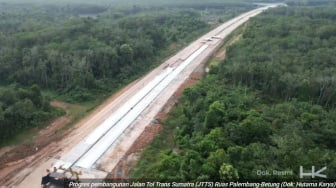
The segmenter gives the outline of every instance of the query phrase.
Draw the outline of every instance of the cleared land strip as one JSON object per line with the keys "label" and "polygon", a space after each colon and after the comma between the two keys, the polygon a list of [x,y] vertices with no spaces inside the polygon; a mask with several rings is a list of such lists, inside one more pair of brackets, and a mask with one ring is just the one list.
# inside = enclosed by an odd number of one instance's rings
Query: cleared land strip
{"label": "cleared land strip", "polygon": [[[77,129],[74,134],[70,134],[69,137],[60,142],[58,146],[63,147],[63,151],[57,154],[62,157],[55,159],[54,157],[35,167],[20,185],[23,188],[30,184],[32,188],[40,185],[40,178],[36,180],[36,173],[41,174],[38,170],[52,163],[57,167],[63,164],[66,167],[73,167],[82,170],[84,174],[80,177],[98,177],[103,178],[107,174],[103,172],[110,172],[137,138],[151,122],[155,116],[184,81],[188,78],[195,68],[206,61],[222,44],[225,37],[235,29],[244,23],[251,17],[260,13],[264,10],[273,6],[266,6],[243,14],[223,24],[200,38],[181,51],[144,77],[133,85],[104,108],[101,112],[112,112],[98,119],[99,113],[86,120],[91,124],[85,124]],[[72,138],[77,135],[77,139]]]}

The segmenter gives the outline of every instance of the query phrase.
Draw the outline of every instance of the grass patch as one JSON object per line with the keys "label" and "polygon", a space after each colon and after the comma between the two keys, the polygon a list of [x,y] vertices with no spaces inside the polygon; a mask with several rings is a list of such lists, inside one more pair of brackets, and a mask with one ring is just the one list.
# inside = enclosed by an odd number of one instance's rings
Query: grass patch
{"label": "grass patch", "polygon": [[210,69],[218,66],[220,62],[216,60],[212,59],[214,60],[211,60],[208,64],[208,65],[210,68]]}
{"label": "grass patch", "polygon": [[6,146],[12,146],[24,143],[28,144],[33,143],[33,139],[32,138],[37,134],[38,134],[39,129],[37,128],[33,128],[29,129],[23,130],[11,138],[4,142],[0,144],[1,147]]}

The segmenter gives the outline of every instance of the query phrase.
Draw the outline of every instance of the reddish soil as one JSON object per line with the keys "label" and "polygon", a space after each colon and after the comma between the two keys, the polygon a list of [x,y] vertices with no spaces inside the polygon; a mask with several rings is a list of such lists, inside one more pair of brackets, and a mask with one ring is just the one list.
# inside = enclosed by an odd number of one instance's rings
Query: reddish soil
{"label": "reddish soil", "polygon": [[[64,109],[66,111],[66,115],[55,119],[50,122],[48,126],[40,130],[36,136],[34,136],[32,140],[22,144],[10,147],[0,148],[0,185],[7,185],[7,186],[15,184],[21,180],[25,178],[25,176],[16,175],[24,168],[32,167],[39,164],[40,161],[54,155],[63,149],[58,146],[58,142],[64,138],[71,133],[72,129],[70,129],[61,134],[56,134],[56,132],[71,121],[72,117],[68,110],[69,104],[59,101],[55,100],[50,103],[52,106]],[[134,84],[133,82],[126,87],[111,97],[105,102],[96,109],[89,117],[93,114],[99,113],[104,107],[116,98],[125,90],[126,90]],[[81,120],[77,125],[82,123],[85,121]]]}
{"label": "reddish soil", "polygon": [[[63,143],[65,138],[72,134],[74,130],[83,125],[91,118],[102,111],[107,106],[113,101],[130,88],[138,81],[136,80],[125,87],[107,99],[104,103],[99,106],[91,113],[76,124],[76,125],[60,134],[56,134],[57,130],[68,124],[73,118],[69,111],[69,104],[55,100],[50,103],[52,106],[64,109],[66,111],[66,115],[52,120],[47,127],[40,130],[36,136],[34,136],[32,140],[22,144],[10,147],[6,147],[0,148],[0,185],[3,187],[12,187],[22,181],[38,166],[53,156],[57,156],[60,152],[64,150]],[[83,138],[79,135],[75,135],[71,141],[75,142]],[[84,132],[91,131],[84,128]],[[69,145],[67,142],[65,145]]]}
{"label": "reddish soil", "polygon": [[215,60],[220,61],[224,60],[226,56],[226,50],[225,49],[219,53],[215,56]]}

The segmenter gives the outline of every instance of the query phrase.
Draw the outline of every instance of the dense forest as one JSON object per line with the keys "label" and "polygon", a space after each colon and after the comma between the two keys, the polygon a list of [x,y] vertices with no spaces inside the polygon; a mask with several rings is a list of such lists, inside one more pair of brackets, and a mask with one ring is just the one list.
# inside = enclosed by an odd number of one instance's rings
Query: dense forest
{"label": "dense forest", "polygon": [[[336,94],[336,82],[335,78],[336,68],[336,15],[335,8],[279,8],[274,10],[270,10],[252,19],[240,30],[239,40],[227,49],[226,59],[218,64],[211,64],[210,73],[196,85],[186,89],[179,103],[164,122],[164,128],[161,134],[156,137],[152,144],[145,149],[136,167],[133,171],[133,177],[137,179],[145,179],[149,177],[162,181],[196,181],[209,180],[213,181],[238,180],[248,180],[252,181],[261,180],[298,180],[300,165],[305,169],[328,167],[324,174],[331,178],[336,176]],[[273,170],[290,172],[284,175],[273,174]],[[271,174],[260,175],[260,171],[267,171]]]}
{"label": "dense forest", "polygon": [[[113,4],[102,1],[95,3],[83,3],[83,1],[76,1],[64,3],[47,2],[41,3],[28,3],[37,1],[30,1],[0,2],[0,136],[0,142],[5,144],[7,139],[24,130],[48,123],[52,117],[62,114],[48,104],[51,98],[74,103],[93,101],[100,97],[107,96],[144,74],[159,64],[165,59],[200,35],[217,25],[221,22],[255,7],[255,5],[241,1],[220,1],[216,0],[206,3],[196,0],[165,3],[166,7],[149,0],[142,3],[138,2],[135,4],[118,1]],[[44,94],[48,92],[48,98]]]}
{"label": "dense forest", "polygon": [[[158,15],[154,17],[146,16],[137,16],[120,19],[116,22],[109,22],[114,17],[109,17],[98,19],[89,18],[71,19],[64,23],[53,26],[39,28],[29,25],[30,28],[5,26],[7,30],[1,38],[2,49],[0,56],[0,79],[5,84],[16,82],[24,86],[28,86],[37,83],[40,87],[68,93],[72,91],[76,96],[68,95],[78,101],[83,100],[88,100],[89,91],[98,88],[118,87],[133,79],[135,75],[143,72],[153,65],[154,59],[157,53],[166,48],[168,44],[187,37],[187,34],[192,34],[198,31],[207,29],[208,25],[199,19],[197,13],[190,11],[182,11],[184,12],[168,13]],[[12,23],[9,15],[4,15],[2,21],[2,25],[9,25]]]}
{"label": "dense forest", "polygon": [[335,6],[336,4],[336,2],[333,0],[285,0],[285,3],[289,5],[290,6]]}

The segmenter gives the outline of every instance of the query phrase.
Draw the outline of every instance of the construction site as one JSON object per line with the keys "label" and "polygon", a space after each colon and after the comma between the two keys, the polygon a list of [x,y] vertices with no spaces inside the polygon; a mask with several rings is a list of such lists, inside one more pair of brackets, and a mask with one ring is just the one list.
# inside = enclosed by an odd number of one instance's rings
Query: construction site
{"label": "construction site", "polygon": [[[35,153],[17,162],[2,162],[1,168],[8,169],[0,174],[1,184],[5,187],[40,187],[42,176],[54,179],[61,179],[65,176],[70,179],[77,180],[86,179],[127,178],[129,167],[127,166],[135,163],[139,153],[159,133],[162,128],[161,122],[176,102],[185,87],[192,85],[204,75],[205,64],[210,57],[222,46],[227,36],[252,17],[257,15],[268,9],[279,5],[267,5],[250,11],[228,21],[201,37],[164,62],[145,76],[133,82],[111,97],[105,102],[63,135],[51,142],[35,149]],[[50,134],[57,129],[57,121],[55,126],[50,128]],[[51,182],[49,178],[45,183],[50,184]],[[60,121],[67,121],[66,118]],[[7,152],[3,151],[2,155]]]}

